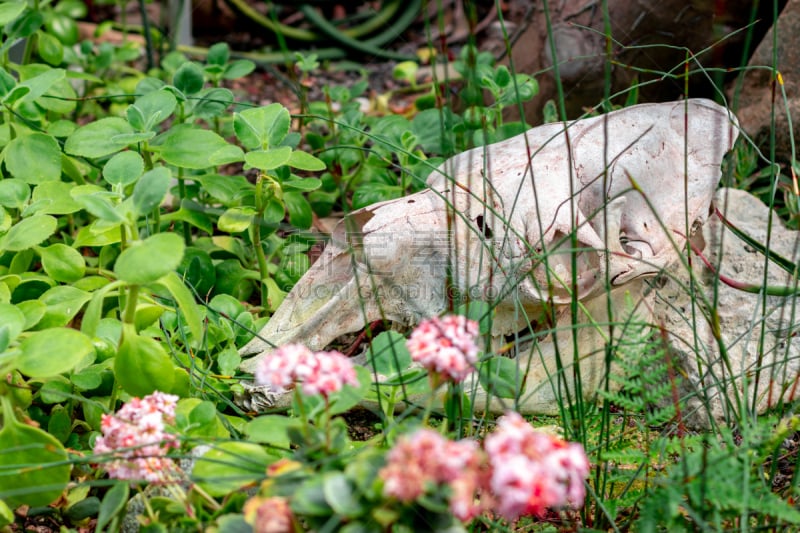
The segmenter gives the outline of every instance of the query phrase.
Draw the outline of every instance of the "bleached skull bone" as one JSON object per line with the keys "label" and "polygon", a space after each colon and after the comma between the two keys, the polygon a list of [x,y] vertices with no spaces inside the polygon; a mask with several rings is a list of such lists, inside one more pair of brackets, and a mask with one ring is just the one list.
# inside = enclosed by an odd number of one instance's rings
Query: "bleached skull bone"
{"label": "bleached skull bone", "polygon": [[[642,278],[654,275],[679,258],[687,237],[704,221],[721,175],[720,162],[739,134],[736,119],[727,109],[708,100],[696,99],[678,102],[637,105],[592,118],[540,126],[505,141],[467,151],[448,160],[430,175],[427,190],[406,197],[372,205],[349,214],[335,229],[321,257],[299,281],[258,335],[239,351],[244,356],[257,355],[243,362],[242,369],[249,372],[276,346],[298,342],[318,351],[345,334],[356,332],[379,319],[410,325],[445,311],[454,297],[488,301],[494,308],[492,336],[501,337],[531,326],[550,305],[556,307],[556,316],[572,321],[566,312],[574,298],[584,303],[583,312],[605,313],[607,295],[619,299],[626,287],[640,296]],[[587,350],[605,341],[604,335],[586,334],[581,349]],[[609,316],[582,317],[602,324]],[[531,404],[543,405],[543,398],[533,398]],[[603,305],[589,303],[602,297]],[[528,381],[529,388],[542,385]],[[565,334],[563,343],[574,338]]]}

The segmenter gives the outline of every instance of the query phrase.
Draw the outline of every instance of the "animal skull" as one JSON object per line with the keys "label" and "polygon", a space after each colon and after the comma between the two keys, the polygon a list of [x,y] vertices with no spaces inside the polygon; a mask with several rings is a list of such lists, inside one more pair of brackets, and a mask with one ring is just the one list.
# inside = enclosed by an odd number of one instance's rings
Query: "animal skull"
{"label": "animal skull", "polygon": [[[343,334],[356,332],[379,318],[408,325],[443,312],[454,297],[487,301],[494,307],[492,336],[500,338],[537,323],[551,309],[559,322],[571,323],[570,304],[576,299],[583,304],[577,321],[609,322],[607,298],[618,301],[626,291],[641,299],[644,278],[656,274],[680,257],[686,239],[705,219],[720,176],[720,162],[737,137],[737,122],[727,109],[707,100],[696,99],[679,102],[637,105],[592,118],[540,126],[508,140],[464,152],[443,163],[428,179],[429,188],[411,196],[372,205],[351,213],[336,227],[322,256],[301,279],[258,335],[239,351],[244,356],[258,354],[241,365],[249,373],[274,346],[298,342],[318,351]],[[547,378],[555,348],[540,339],[539,362],[529,364],[528,389],[535,390]],[[590,354],[606,340],[595,328],[585,328],[577,337],[581,353]],[[528,410],[547,411],[550,393],[532,394]],[[557,335],[550,341],[565,348],[575,340],[571,334]],[[594,392],[584,379],[584,390]]]}

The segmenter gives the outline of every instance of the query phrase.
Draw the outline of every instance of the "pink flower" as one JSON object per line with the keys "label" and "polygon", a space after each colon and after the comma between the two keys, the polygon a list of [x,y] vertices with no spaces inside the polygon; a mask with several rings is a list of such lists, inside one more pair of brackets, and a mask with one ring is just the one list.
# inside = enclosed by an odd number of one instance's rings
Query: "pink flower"
{"label": "pink flower", "polygon": [[589,462],[581,445],[564,441],[554,436],[534,430],[518,413],[510,412],[499,419],[495,431],[486,437],[484,445],[491,467],[490,487],[498,503],[497,512],[511,522],[522,515],[543,515],[547,509],[567,506],[576,507],[582,505],[585,497],[584,479],[589,476]]}
{"label": "pink flower", "polygon": [[178,447],[178,438],[165,430],[165,425],[174,422],[175,409],[178,397],[157,391],[143,399],[133,398],[122,406],[115,415],[103,415],[101,422],[102,436],[97,438],[93,451],[98,454],[111,454],[113,459],[103,465],[111,478],[131,480],[145,480],[149,482],[167,482],[178,476],[179,469],[175,462],[166,456],[170,449]]}
{"label": "pink flower", "polygon": [[409,503],[417,499],[430,489],[435,490],[441,486],[449,486],[451,491],[450,504],[451,512],[462,521],[469,521],[480,513],[480,506],[475,497],[480,485],[482,462],[478,444],[472,440],[451,441],[431,429],[420,429],[410,435],[401,436],[387,456],[387,465],[380,470],[379,475],[384,482],[384,494],[405,503]]}
{"label": "pink flower", "polygon": [[339,352],[313,352],[306,347],[298,344],[293,344],[280,347],[267,357],[262,360],[255,372],[256,383],[269,386],[277,391],[283,391],[296,383],[300,383],[301,391],[306,395],[321,395],[327,398],[333,393],[337,392],[346,384],[353,386],[359,385],[355,371],[350,360]]}
{"label": "pink flower", "polygon": [[279,497],[274,497],[264,498],[256,496],[246,502],[243,510],[245,515],[245,520],[253,526],[254,533],[290,533],[294,531],[293,520],[293,515],[288,502],[285,498]]}
{"label": "pink flower", "polygon": [[461,382],[472,372],[477,361],[478,348],[475,342],[479,332],[478,323],[463,316],[457,315],[450,315],[442,317],[436,317],[422,321],[412,333],[406,344],[413,360],[445,380],[455,382]]}

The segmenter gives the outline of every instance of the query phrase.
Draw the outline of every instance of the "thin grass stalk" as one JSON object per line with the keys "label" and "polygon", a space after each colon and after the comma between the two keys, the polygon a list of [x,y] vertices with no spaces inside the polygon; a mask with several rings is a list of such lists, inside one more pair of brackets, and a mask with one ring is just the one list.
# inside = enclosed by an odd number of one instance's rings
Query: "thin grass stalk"
{"label": "thin grass stalk", "polygon": [[[572,395],[565,377],[565,369],[559,347],[555,342],[555,358],[558,376],[557,385],[559,399],[563,396],[566,400],[566,407],[563,401],[559,401],[559,410],[568,438],[580,441],[583,431],[575,431],[573,424],[573,402]],[[567,121],[564,91],[560,78],[558,64],[556,60],[553,66],[553,74],[556,84],[559,115],[563,121]],[[549,45],[552,57],[558,57],[555,48],[555,41],[550,13],[549,0],[543,0],[543,10],[547,31],[547,41]],[[550,324],[556,324],[555,310],[552,305],[547,305]],[[551,284],[549,269],[545,268],[547,285]],[[573,309],[572,314],[574,323],[575,314]],[[543,227],[539,219],[539,228]],[[545,249],[542,254],[547,254]],[[534,195],[535,193],[535,182],[534,185]]]}
{"label": "thin grass stalk", "polygon": [[[776,161],[776,131],[777,123],[775,111],[778,86],[783,84],[778,69],[778,26],[777,22],[779,14],[778,4],[777,0],[773,0],[773,15],[772,44],[772,84],[770,122],[769,143],[770,161]],[[768,273],[770,252],[769,245],[772,236],[774,211],[779,179],[779,171],[778,167],[772,167],[773,171],[769,197],[770,216],[767,223],[762,284],[765,288],[768,284]],[[757,416],[756,411],[758,399],[759,380],[763,363],[766,334],[766,328],[762,326],[760,330],[758,342],[758,353],[752,392],[752,403],[750,416],[755,420]],[[762,320],[766,317],[762,315],[767,306],[767,295],[765,290],[761,295],[761,302]]]}
{"label": "thin grass stalk", "polygon": [[[612,344],[614,338],[614,314],[613,303],[610,295],[611,285],[608,274],[610,270],[610,254],[604,254],[605,270],[606,274],[604,282],[607,293],[606,304],[606,311],[609,318],[608,331],[609,342],[604,343],[604,364],[606,377],[603,381],[602,386],[607,395],[610,391],[611,377],[611,368],[614,352]],[[613,49],[613,40],[611,34],[611,23],[607,0],[602,0],[601,5],[603,20],[603,30],[605,34],[605,50],[606,58],[604,66],[604,101],[610,108]],[[611,422],[610,401],[605,397],[600,412],[600,432],[597,439],[598,443],[598,450],[608,451],[611,447]],[[596,490],[601,497],[606,498],[609,478],[609,464],[598,462],[595,471],[594,479]],[[608,143],[604,143],[603,156],[603,190],[608,190],[608,174],[609,162]],[[595,524],[599,524],[603,518],[610,519],[607,515],[600,513],[605,510],[598,504],[595,509],[594,520]],[[603,209],[603,222],[604,228],[609,228],[608,211]],[[609,134],[607,120],[603,120],[604,139],[608,139]],[[604,246],[609,249],[609,237],[608,232],[604,231]],[[609,520],[616,530],[614,520]]]}

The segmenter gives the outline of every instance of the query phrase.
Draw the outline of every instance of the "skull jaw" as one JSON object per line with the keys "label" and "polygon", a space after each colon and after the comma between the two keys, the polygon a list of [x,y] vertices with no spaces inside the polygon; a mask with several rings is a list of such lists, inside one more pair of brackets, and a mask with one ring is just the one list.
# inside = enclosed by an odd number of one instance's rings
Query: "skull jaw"
{"label": "skull jaw", "polygon": [[[517,399],[500,398],[484,389],[475,373],[468,377],[463,384],[464,393],[469,397],[476,412],[488,412],[499,414],[511,409],[526,413],[557,415],[559,411],[559,401],[566,397],[577,400],[576,391],[583,391],[582,401],[593,401],[597,391],[603,389],[610,369],[605,366],[603,355],[608,344],[613,345],[625,332],[625,327],[616,327],[612,338],[605,323],[650,323],[652,295],[645,296],[646,285],[641,279],[624,286],[587,300],[579,314],[577,335],[573,338],[569,313],[562,308],[553,334],[520,344],[516,358],[521,386]],[[292,391],[277,394],[265,387],[246,385],[244,392],[236,395],[235,402],[249,411],[259,412],[271,409],[289,409],[292,401]],[[435,394],[433,405],[442,409],[444,398],[441,389],[424,395],[411,396],[400,400],[394,407],[398,411],[428,404],[429,394]],[[362,406],[376,410],[380,407],[374,402],[364,400]],[[356,362],[369,367],[367,357],[356,357]],[[502,345],[503,337],[495,336],[492,344]],[[513,328],[521,322],[508,320],[506,325]],[[580,380],[580,386],[576,386],[576,373]],[[608,309],[612,309],[613,317],[608,317]],[[630,303],[635,303],[635,309],[629,310]],[[380,382],[383,377],[376,375],[376,381]]]}

